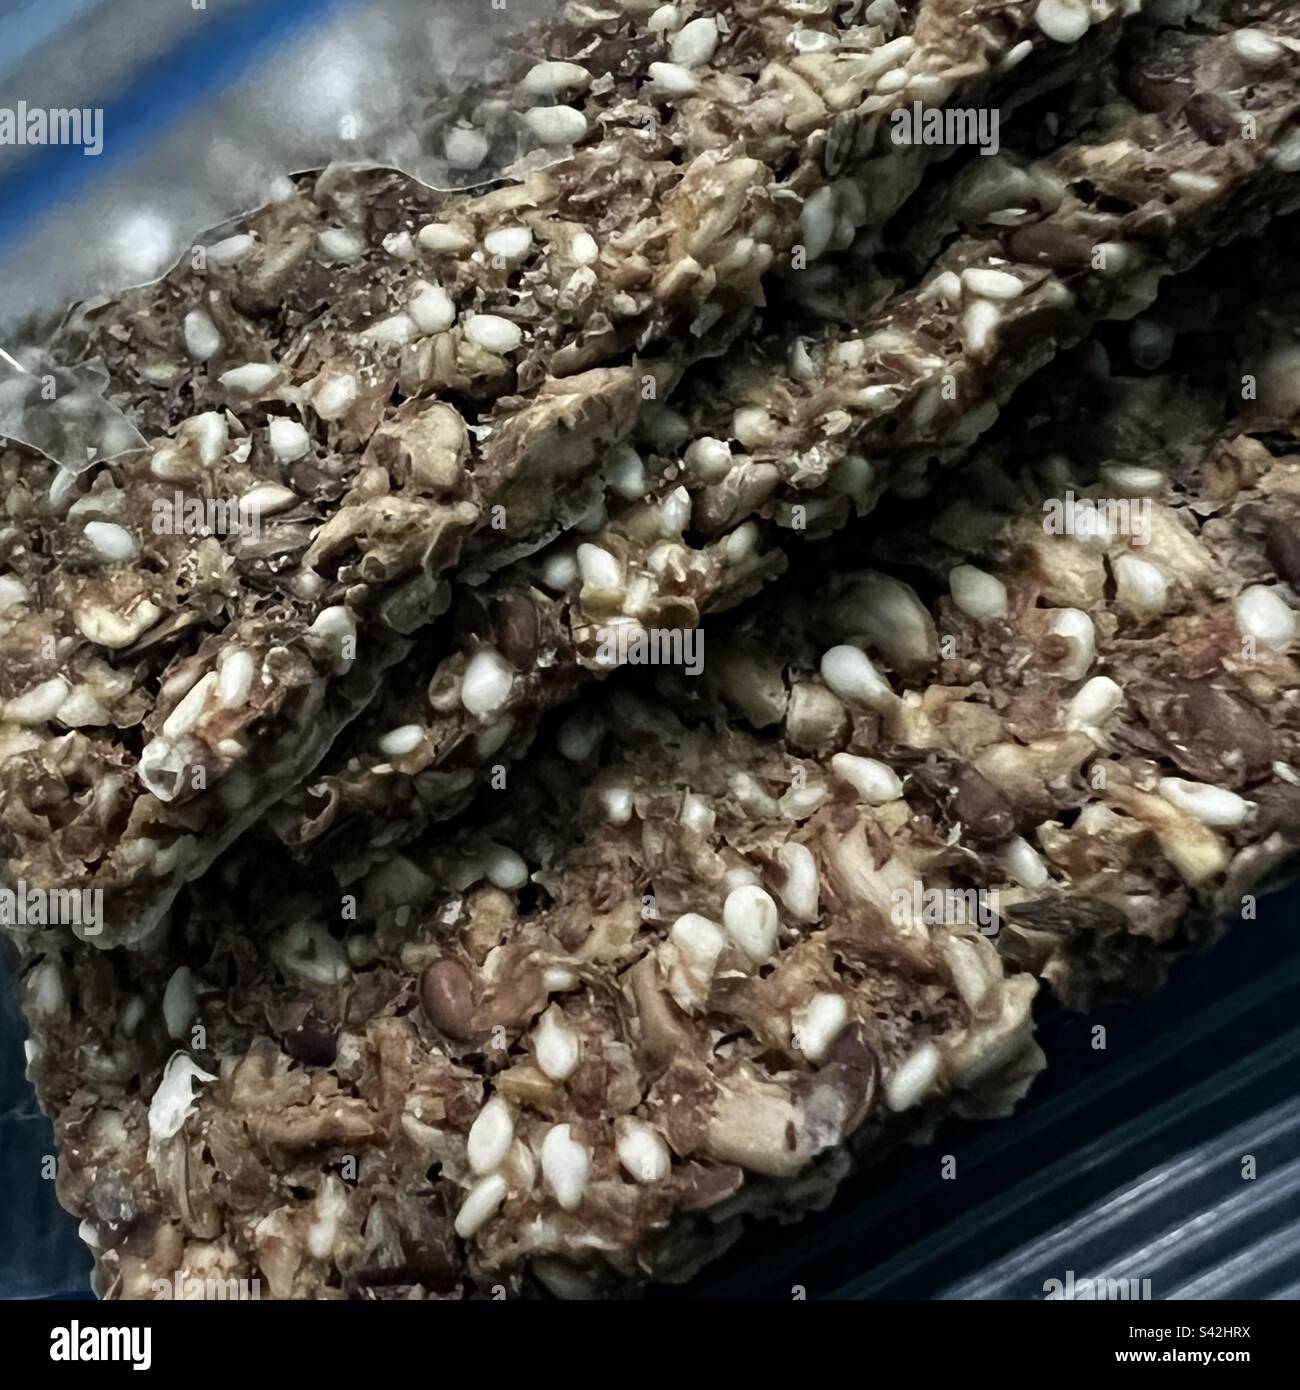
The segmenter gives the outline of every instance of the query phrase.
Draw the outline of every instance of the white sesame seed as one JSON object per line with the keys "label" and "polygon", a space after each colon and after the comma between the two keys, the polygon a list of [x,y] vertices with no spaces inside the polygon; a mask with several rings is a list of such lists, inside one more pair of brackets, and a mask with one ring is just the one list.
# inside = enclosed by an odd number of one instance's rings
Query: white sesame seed
{"label": "white sesame seed", "polygon": [[491,314],[474,314],[469,317],[465,325],[466,337],[472,342],[488,351],[500,354],[505,354],[516,350],[523,341],[523,330],[510,320]]}
{"label": "white sesame seed", "polygon": [[1004,846],[999,855],[1000,864],[1015,882],[1028,890],[1039,890],[1050,881],[1047,868],[1037,850],[1022,837],[1015,837]]}
{"label": "white sesame seed", "polygon": [[801,213],[801,237],[808,263],[819,259],[829,248],[835,229],[835,190],[828,185],[820,188],[805,200]]}
{"label": "white sesame seed", "polygon": [[1083,38],[1091,27],[1092,19],[1087,0],[1040,0],[1034,16],[1036,24],[1046,37],[1057,43],[1072,44]]}
{"label": "white sesame seed", "polygon": [[496,1214],[507,1194],[507,1180],[497,1172],[484,1177],[471,1188],[457,1214],[454,1225],[456,1233],[463,1241],[472,1238],[482,1226]]}
{"label": "white sesame seed", "polygon": [[91,521],[84,526],[83,533],[95,552],[106,560],[118,562],[132,559],[139,553],[139,545],[133,534],[123,526],[111,522]]}
{"label": "white sesame seed", "polygon": [[1069,703],[1066,710],[1066,727],[1073,729],[1080,729],[1087,732],[1100,728],[1121,706],[1124,698],[1122,690],[1114,680],[1106,676],[1095,676],[1086,682]]}
{"label": "white sesame seed", "polygon": [[404,229],[387,235],[382,240],[382,245],[385,252],[398,260],[407,261],[414,259],[415,253],[415,246],[411,233]]}
{"label": "white sesame seed", "polygon": [[256,395],[266,390],[280,376],[280,369],[274,365],[257,363],[248,363],[221,374],[218,379],[221,385],[227,389],[250,395]]}
{"label": "white sesame seed", "polygon": [[344,374],[331,378],[317,389],[312,398],[313,407],[320,418],[329,421],[341,418],[350,410],[358,395],[358,382],[353,374]]}
{"label": "white sesame seed", "polygon": [[919,1045],[888,1077],[885,1086],[885,1096],[889,1108],[896,1112],[906,1111],[922,1101],[931,1092],[937,1079],[941,1061],[939,1049],[933,1041],[927,1041]]}
{"label": "white sesame seed", "polygon": [[966,615],[978,621],[986,621],[1005,617],[1009,610],[1007,591],[1004,584],[994,576],[974,566],[962,565],[954,568],[949,574],[950,590],[955,606]]}
{"label": "white sesame seed", "polygon": [[1271,163],[1282,172],[1289,173],[1300,171],[1300,129],[1293,128],[1279,139],[1272,150],[1270,156]]}
{"label": "white sesame seed", "polygon": [[357,636],[357,626],[355,616],[345,605],[331,605],[321,610],[307,630],[323,641],[333,656],[336,669],[343,671],[349,669],[353,661]]}
{"label": "white sesame seed", "polygon": [[593,264],[598,260],[600,253],[599,245],[591,235],[585,231],[580,231],[573,238],[570,249],[571,258],[580,266],[588,266]]}
{"label": "white sesame seed", "polygon": [[252,234],[237,234],[217,242],[208,247],[207,252],[209,261],[221,267],[229,267],[235,265],[250,253],[256,244]]}
{"label": "white sesame seed", "polygon": [[543,1140],[540,1153],[543,1177],[563,1209],[576,1210],[581,1204],[589,1176],[590,1160],[586,1149],[572,1137],[571,1127],[568,1123],[552,1126]]}
{"label": "white sesame seed", "polygon": [[647,21],[647,30],[652,33],[669,33],[674,32],[681,28],[682,20],[679,7],[674,4],[664,4],[656,8]]}
{"label": "white sesame seed", "polygon": [[926,298],[934,298],[949,307],[955,306],[960,300],[962,291],[961,277],[955,271],[945,270],[934,277],[922,292]]}
{"label": "white sesame seed", "polygon": [[486,877],[496,887],[506,891],[517,891],[529,883],[530,873],[524,858],[514,850],[501,845],[493,844],[487,849],[484,859]]}
{"label": "white sesame seed", "polygon": [[224,411],[206,411],[185,421],[179,429],[179,438],[186,440],[192,439],[196,443],[201,464],[205,467],[213,467],[222,457],[228,444],[229,428]]}
{"label": "white sesame seed", "polygon": [[1291,644],[1297,636],[1297,615],[1274,590],[1263,586],[1250,586],[1235,599],[1234,611],[1238,627],[1243,636],[1250,638],[1271,649],[1282,650]]}
{"label": "white sesame seed", "polygon": [[283,417],[275,417],[269,424],[269,441],[272,452],[281,463],[293,462],[303,457],[311,447],[310,437],[305,429],[299,422]]}
{"label": "white sesame seed", "polygon": [[620,1117],[616,1124],[616,1151],[620,1164],[635,1181],[645,1184],[663,1181],[671,1172],[671,1157],[667,1144],[657,1130],[647,1123],[628,1117]]}
{"label": "white sesame seed", "polygon": [[534,108],[524,114],[524,120],[533,135],[544,144],[555,146],[576,144],[586,136],[588,129],[588,120],[583,112],[572,107],[560,105]]}
{"label": "white sesame seed", "polygon": [[900,799],[903,793],[902,782],[888,765],[876,759],[845,753],[836,753],[831,760],[831,766],[834,773],[854,789],[862,801],[869,805],[878,806]]}
{"label": "white sesame seed", "polygon": [[1004,54],[997,66],[997,70],[1002,73],[1010,72],[1017,67],[1032,53],[1034,45],[1032,39],[1023,39]]}
{"label": "white sesame seed", "polygon": [[679,823],[694,835],[705,836],[711,833],[716,821],[716,815],[708,801],[704,798],[693,793],[687,793],[683,798],[678,817]]}
{"label": "white sesame seed", "polygon": [[1110,564],[1116,583],[1116,601],[1120,609],[1140,618],[1148,618],[1156,616],[1165,610],[1168,600],[1168,583],[1164,572],[1154,564],[1127,553],[1111,558]]}
{"label": "white sesame seed", "polygon": [[444,288],[421,281],[416,284],[414,293],[407,306],[407,311],[419,331],[424,334],[443,333],[455,323],[456,309],[453,299]]}
{"label": "white sesame seed", "polygon": [[3,721],[27,725],[40,725],[53,718],[70,694],[71,687],[63,677],[55,676],[40,683],[22,694],[7,701],[3,707]]}
{"label": "white sesame seed", "polygon": [[1212,828],[1230,829],[1242,826],[1249,816],[1253,804],[1228,789],[1183,779],[1166,777],[1159,780],[1158,789],[1161,796],[1171,804]]}
{"label": "white sesame seed", "polygon": [[371,346],[406,346],[418,335],[416,325],[410,315],[404,312],[399,312],[378,321],[367,328],[360,335],[361,341]]}
{"label": "white sesame seed", "polygon": [[631,820],[635,807],[633,792],[629,788],[613,786],[602,789],[598,797],[607,822],[612,825],[625,825]]}
{"label": "white sesame seed", "polygon": [[149,792],[159,800],[165,802],[173,800],[185,777],[187,764],[182,754],[163,737],[154,737],[143,747],[136,770],[136,775]]}
{"label": "white sesame seed", "polygon": [[789,366],[791,374],[795,379],[804,382],[809,382],[815,379],[816,371],[805,340],[801,337],[794,340],[789,352]]}
{"label": "white sesame seed", "polygon": [[218,684],[217,672],[209,671],[203,675],[177,704],[164,721],[161,730],[164,739],[174,742],[189,733],[197,725],[210,696]]}
{"label": "white sesame seed", "polygon": [[778,890],[778,895],[789,916],[799,923],[811,923],[817,919],[820,910],[819,899],[820,879],[817,858],[803,843],[791,841],[781,846],[776,857],[785,872],[785,880]]}
{"label": "white sesame seed", "polygon": [[223,709],[235,709],[243,706],[251,692],[255,671],[253,657],[248,651],[238,648],[228,648],[222,655],[218,675],[218,702]]}
{"label": "white sesame seed", "polygon": [[471,1127],[467,1137],[467,1157],[473,1172],[480,1176],[494,1171],[504,1163],[514,1141],[514,1121],[509,1105],[501,1096],[494,1096],[483,1106]]}
{"label": "white sesame seed", "polygon": [[969,267],[961,272],[962,283],[969,292],[985,299],[1000,301],[1009,301],[1019,297],[1025,292],[1026,284],[1010,272],[989,268]]}
{"label": "white sesame seed", "polygon": [[891,708],[896,699],[890,687],[864,653],[856,647],[841,645],[829,649],[821,658],[820,671],[823,679],[834,693],[850,704],[862,704],[881,711]]}
{"label": "white sesame seed", "polygon": [[684,97],[694,94],[699,89],[699,80],[690,69],[677,63],[656,62],[649,65],[648,74],[656,90],[665,95],[672,97]]}
{"label": "white sesame seed", "polygon": [[208,361],[223,349],[224,341],[218,329],[208,314],[203,309],[195,309],[186,314],[183,323],[183,331],[187,354],[195,361]]}
{"label": "white sesame seed", "polygon": [[136,604],[129,614],[123,614],[100,605],[93,605],[75,610],[74,622],[87,640],[114,650],[130,646],[162,616],[162,610],[150,599]]}
{"label": "white sesame seed", "polygon": [[1246,66],[1254,68],[1268,68],[1278,62],[1285,52],[1282,46],[1266,33],[1252,29],[1241,29],[1234,32],[1231,40],[1234,53]]}
{"label": "white sesame seed", "polygon": [[1066,608],[1056,612],[1052,619],[1050,629],[1052,633],[1065,639],[1069,646],[1069,652],[1058,668],[1066,680],[1080,680],[1085,676],[1095,660],[1095,629],[1091,618],[1081,610]]}
{"label": "white sesame seed", "polygon": [[198,1012],[198,1003],[191,970],[185,966],[180,966],[171,975],[165,988],[162,1007],[166,1031],[172,1040],[179,1040],[187,1033]]}
{"label": "white sesame seed", "polygon": [[621,590],[623,579],[622,569],[618,560],[611,552],[591,543],[585,543],[578,546],[576,554],[578,569],[584,589],[603,593]]}
{"label": "white sesame seed", "polygon": [[733,432],[738,441],[746,448],[754,448],[775,443],[776,431],[771,417],[768,411],[761,407],[743,407],[735,412],[733,419]]}
{"label": "white sesame seed", "polygon": [[1101,274],[1120,275],[1126,273],[1133,260],[1133,249],[1127,244],[1122,242],[1109,241],[1098,244],[1095,250],[1097,257],[1096,265]]}
{"label": "white sesame seed", "polygon": [[504,658],[492,648],[485,648],[475,653],[466,666],[461,687],[461,702],[468,712],[480,718],[494,715],[508,700],[514,684],[514,672]]}
{"label": "white sesame seed", "polygon": [[679,486],[663,500],[660,506],[660,522],[661,530],[666,537],[680,536],[690,525],[692,510],[691,493],[683,486]]}
{"label": "white sesame seed", "polygon": [[345,263],[360,259],[365,253],[365,242],[361,236],[352,230],[341,228],[327,228],[318,234],[317,244],[324,257],[331,262]]}
{"label": "white sesame seed", "polygon": [[538,1066],[549,1079],[559,1082],[567,1079],[577,1067],[581,1057],[581,1045],[578,1033],[569,1026],[561,1009],[553,1003],[542,1015],[532,1034],[532,1041]]}
{"label": "white sesame seed", "polygon": [[541,578],[546,587],[556,592],[566,592],[578,579],[578,563],[573,553],[562,549],[543,558],[541,569]]}
{"label": "white sesame seed", "polygon": [[777,907],[771,896],[763,889],[755,885],[742,885],[731,892],[724,902],[723,922],[728,938],[755,963],[761,963],[769,959],[775,949],[780,918]]}
{"label": "white sesame seed", "polygon": [[563,92],[584,90],[591,84],[591,75],[587,68],[568,61],[544,61],[533,66],[525,76],[521,84],[522,88],[531,95],[551,97]]}
{"label": "white sesame seed", "polygon": [[460,229],[445,223],[434,222],[425,225],[418,233],[418,240],[421,247],[429,252],[458,256],[468,255],[474,248],[475,244],[472,237]]}
{"label": "white sesame seed", "polygon": [[643,461],[640,455],[631,445],[623,444],[616,447],[606,467],[605,474],[608,485],[617,495],[627,500],[636,500],[644,495],[646,488],[646,475]]}
{"label": "white sesame seed", "polygon": [[990,346],[1002,317],[1001,311],[993,301],[978,298],[965,311],[962,318],[962,334],[965,347],[971,354],[982,355]]}
{"label": "white sesame seed", "polygon": [[1126,495],[1139,496],[1154,496],[1164,491],[1168,483],[1168,475],[1159,469],[1138,465],[1115,464],[1102,468],[1102,475],[1109,486]]}
{"label": "white sesame seed", "polygon": [[420,746],[425,736],[425,729],[418,724],[408,724],[394,728],[380,737],[378,744],[380,752],[386,757],[400,757],[410,753]]}
{"label": "white sesame seed", "polygon": [[[1211,195],[1217,192],[1220,186],[1219,181],[1213,177],[1190,170],[1174,170],[1168,176],[1167,180],[1170,185],[1186,193]],[[1276,160],[1276,150],[1274,156]]]}
{"label": "white sesame seed", "polygon": [[484,238],[484,249],[491,256],[510,262],[519,261],[526,257],[533,244],[533,232],[523,225],[495,229]]}
{"label": "white sesame seed", "polygon": [[298,496],[292,489],[276,484],[259,484],[240,496],[239,509],[241,513],[254,516],[273,515],[293,507],[299,502]]}
{"label": "white sesame seed", "polygon": [[726,943],[726,934],[718,924],[700,914],[691,912],[679,916],[674,922],[669,933],[670,940],[682,957],[704,973],[711,973]]}
{"label": "white sesame seed", "polygon": [[725,440],[705,436],[692,441],[685,451],[684,460],[688,468],[704,483],[718,483],[730,474],[734,462],[730,446]]}
{"label": "white sesame seed", "polygon": [[673,62],[688,68],[700,67],[710,62],[716,51],[719,40],[719,29],[716,17],[704,16],[689,21],[674,36],[669,46],[670,57]]}
{"label": "white sesame seed", "polygon": [[795,1010],[792,1018],[794,1043],[807,1060],[815,1065],[821,1063],[846,1025],[849,1017],[847,1002],[841,994],[832,992],[820,992],[812,997],[804,1006]]}

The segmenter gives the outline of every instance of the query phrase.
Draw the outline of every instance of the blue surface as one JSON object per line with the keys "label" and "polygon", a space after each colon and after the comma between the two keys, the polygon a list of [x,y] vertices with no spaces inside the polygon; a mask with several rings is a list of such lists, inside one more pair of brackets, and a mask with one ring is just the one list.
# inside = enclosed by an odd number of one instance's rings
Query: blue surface
{"label": "blue surface", "polygon": [[[214,3],[200,31],[131,74],[128,94],[118,99],[88,97],[83,104],[104,107],[104,131],[112,133],[99,157],[87,158],[77,146],[38,147],[17,167],[0,178],[0,251],[17,242],[32,224],[59,206],[84,195],[94,181],[140,159],[156,141],[196,109],[226,92],[256,63],[294,35],[322,22],[348,0],[261,0],[226,13]],[[41,11],[25,4],[18,12],[0,16],[0,53],[35,49],[34,32],[47,42],[50,14],[45,14],[39,31],[29,29],[30,16]],[[66,0],[51,13],[66,12],[69,23],[86,6]],[[10,100],[3,87],[8,70],[0,65],[0,105]]]}

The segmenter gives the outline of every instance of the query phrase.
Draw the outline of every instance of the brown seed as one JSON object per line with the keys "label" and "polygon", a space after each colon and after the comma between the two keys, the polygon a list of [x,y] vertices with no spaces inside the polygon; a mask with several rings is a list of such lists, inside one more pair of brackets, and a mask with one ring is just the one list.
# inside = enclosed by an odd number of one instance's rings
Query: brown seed
{"label": "brown seed", "polygon": [[974,769],[945,759],[925,764],[915,770],[909,784],[909,800],[914,800],[944,825],[960,825],[963,835],[974,844],[993,843],[1006,839],[1015,833],[1017,820],[1014,807],[1003,793]]}
{"label": "brown seed", "polygon": [[1240,133],[1240,125],[1232,110],[1224,100],[1214,93],[1198,93],[1189,100],[1184,108],[1184,112],[1192,128],[1201,139],[1211,146],[1221,146]]}
{"label": "brown seed", "polygon": [[428,965],[422,973],[419,986],[420,1001],[426,1015],[435,1028],[453,1039],[464,1040],[472,1036],[474,1007],[472,983],[468,972],[460,962],[450,958],[444,958]]}
{"label": "brown seed", "polygon": [[1006,235],[1004,243],[1008,256],[1021,264],[1064,270],[1087,269],[1092,263],[1094,244],[1088,236],[1047,222],[1041,222],[1017,228]]}
{"label": "brown seed", "polygon": [[1268,527],[1265,538],[1266,555],[1276,574],[1300,593],[1300,536],[1287,522],[1276,518]]}
{"label": "brown seed", "polygon": [[526,594],[512,593],[503,600],[498,616],[496,645],[511,664],[521,670],[528,670],[536,666],[541,640],[541,631],[538,611]]}
{"label": "brown seed", "polygon": [[1016,813],[1008,798],[996,787],[973,769],[962,767],[957,776],[953,813],[956,819],[962,823],[969,838],[976,843],[1001,841],[1014,834],[1016,826]]}

